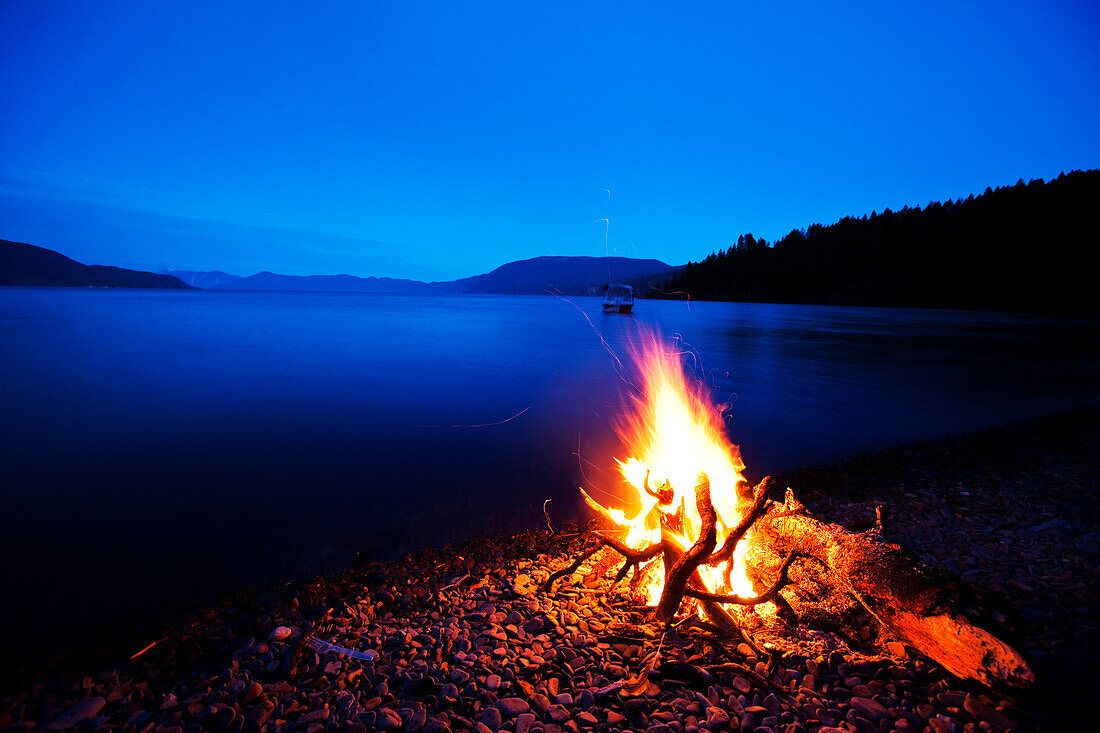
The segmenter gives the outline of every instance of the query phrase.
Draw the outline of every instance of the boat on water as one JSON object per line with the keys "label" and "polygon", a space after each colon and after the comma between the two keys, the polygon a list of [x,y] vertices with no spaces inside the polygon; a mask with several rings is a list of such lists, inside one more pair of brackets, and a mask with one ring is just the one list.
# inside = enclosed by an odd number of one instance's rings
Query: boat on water
{"label": "boat on water", "polygon": [[608,284],[605,289],[602,307],[604,312],[631,313],[634,302],[634,295],[632,286],[624,284]]}

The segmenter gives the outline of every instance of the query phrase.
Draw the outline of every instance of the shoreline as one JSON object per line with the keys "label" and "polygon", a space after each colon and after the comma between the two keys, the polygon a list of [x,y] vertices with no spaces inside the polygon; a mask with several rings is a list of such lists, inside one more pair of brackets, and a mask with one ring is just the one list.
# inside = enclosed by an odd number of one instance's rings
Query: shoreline
{"label": "shoreline", "polygon": [[[55,661],[13,683],[0,709],[0,728],[24,729],[20,722],[46,723],[68,713],[135,730],[194,726],[235,730],[262,721],[272,730],[280,719],[285,729],[348,729],[461,730],[483,725],[516,733],[560,733],[577,729],[622,730],[667,726],[657,733],[691,733],[688,717],[700,728],[721,729],[722,714],[780,730],[794,723],[809,731],[869,719],[851,712],[851,698],[888,701],[902,689],[925,700],[902,728],[922,730],[938,715],[964,729],[971,726],[1046,728],[1056,721],[1084,721],[1097,680],[1100,640],[1092,610],[1100,592],[1100,495],[1100,407],[1086,407],[975,433],[862,455],[840,463],[788,471],[776,477],[822,519],[850,525],[865,522],[883,505],[887,537],[1005,599],[1019,617],[1016,644],[1033,665],[1041,681],[1035,689],[1010,698],[952,678],[932,664],[914,658],[887,659],[866,650],[837,648],[823,659],[784,660],[785,688],[795,678],[795,693],[779,696],[755,676],[760,661],[736,648],[709,647],[689,632],[674,641],[703,673],[695,680],[656,681],[635,699],[594,692],[632,675],[662,634],[644,625],[630,608],[566,581],[551,595],[532,590],[542,577],[565,564],[581,538],[538,531],[487,537],[453,547],[425,550],[395,563],[374,563],[309,580],[242,592],[177,616],[161,631],[144,630],[86,657]],[[361,662],[331,653],[318,656],[303,646],[304,637],[312,632],[352,648],[372,648],[383,655],[378,662]],[[621,618],[631,618],[643,635],[627,645],[612,630]],[[739,674],[710,673],[703,662],[738,666]],[[818,671],[817,690],[799,693],[813,668]],[[860,678],[857,696],[841,674]],[[152,641],[157,643],[129,662],[125,658]],[[270,637],[280,626],[291,630],[284,639]],[[834,695],[821,703],[826,678]],[[570,705],[553,702],[562,693],[573,697]],[[868,705],[863,715],[878,717],[878,708]]]}

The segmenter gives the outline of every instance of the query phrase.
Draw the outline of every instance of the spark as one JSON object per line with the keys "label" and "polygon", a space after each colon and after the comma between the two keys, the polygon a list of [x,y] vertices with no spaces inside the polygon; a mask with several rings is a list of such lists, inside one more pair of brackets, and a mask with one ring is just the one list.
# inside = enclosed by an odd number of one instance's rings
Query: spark
{"label": "spark", "polygon": [[494,426],[504,424],[517,418],[530,410],[530,405],[510,417],[500,421],[480,424],[450,425],[422,425],[419,427],[428,428],[450,429],[453,428],[477,428]]}
{"label": "spark", "polygon": [[[580,445],[581,437],[578,433],[578,446],[577,450],[574,454],[578,459],[578,466],[584,482],[592,492],[599,493],[613,500],[618,500],[618,497],[607,491],[599,487],[592,481],[588,477],[584,469],[584,463],[588,463],[591,467],[598,468],[592,462],[582,456],[580,450]],[[603,469],[599,469],[602,473],[606,473]]]}
{"label": "spark", "polygon": [[557,298],[573,306],[584,318],[595,333],[603,346],[617,364],[618,377],[625,383],[636,390],[641,391],[637,386],[626,377],[626,368],[602,334],[589,317],[582,309],[569,299],[559,295],[551,293]]}
{"label": "spark", "polygon": [[601,222],[605,223],[605,257],[608,269],[608,283],[612,282],[610,267],[609,236],[609,218],[600,218],[590,223],[595,224]]}
{"label": "spark", "polygon": [[143,654],[148,651],[156,645],[165,639],[160,639],[153,642],[134,654],[128,659],[132,660],[135,659]]}

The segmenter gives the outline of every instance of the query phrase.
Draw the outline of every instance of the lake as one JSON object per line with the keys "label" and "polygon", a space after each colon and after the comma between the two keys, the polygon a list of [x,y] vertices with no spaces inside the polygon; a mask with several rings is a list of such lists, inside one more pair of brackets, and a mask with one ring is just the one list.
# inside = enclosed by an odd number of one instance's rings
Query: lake
{"label": "lake", "polygon": [[0,288],[0,475],[3,485],[3,641],[39,636],[61,623],[85,633],[240,588],[344,567],[358,551],[378,560],[491,532],[543,526],[543,500],[557,522],[581,515],[576,486],[613,484],[612,457],[619,454],[610,424],[628,390],[612,352],[627,362],[626,344],[644,328],[654,328],[692,352],[688,363],[723,405],[732,440],[740,445],[750,477],[929,438],[946,437],[1100,400],[1099,323],[1094,319],[951,311],[640,300],[633,316],[601,313],[598,299],[507,296],[420,297],[336,294]]}

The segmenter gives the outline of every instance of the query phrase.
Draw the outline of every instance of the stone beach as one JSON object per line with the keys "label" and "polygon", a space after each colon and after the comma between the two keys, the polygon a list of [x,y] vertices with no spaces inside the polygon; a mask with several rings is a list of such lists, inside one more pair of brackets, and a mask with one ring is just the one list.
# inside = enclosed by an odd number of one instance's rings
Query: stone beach
{"label": "stone beach", "polygon": [[[548,592],[539,587],[550,573],[567,565],[584,542],[583,528],[541,529],[425,551],[393,563],[372,563],[313,580],[246,592],[177,617],[118,658],[67,659],[22,676],[0,702],[0,727],[7,730],[234,731],[248,730],[563,733],[634,731],[650,733],[845,731],[916,731],[1069,730],[1095,726],[1100,719],[1094,692],[1100,688],[1097,607],[1100,603],[1100,408],[1086,408],[979,433],[861,456],[840,464],[798,470],[776,477],[823,519],[850,526],[873,521],[875,506],[883,506],[887,538],[956,573],[999,600],[997,612],[1040,679],[1034,690],[1008,692],[958,680],[898,642],[868,648],[811,625],[797,626],[783,655],[763,656],[740,639],[719,638],[700,623],[662,627],[618,593],[607,594],[618,556],[604,550]],[[365,657],[310,643],[310,636]]]}

